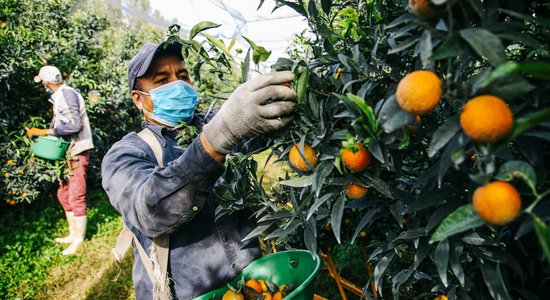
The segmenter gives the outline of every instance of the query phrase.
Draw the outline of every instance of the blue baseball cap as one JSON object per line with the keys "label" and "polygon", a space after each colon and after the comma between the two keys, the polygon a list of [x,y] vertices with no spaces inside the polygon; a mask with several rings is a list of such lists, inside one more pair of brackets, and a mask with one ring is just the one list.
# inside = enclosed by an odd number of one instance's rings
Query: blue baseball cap
{"label": "blue baseball cap", "polygon": [[180,56],[182,60],[184,60],[181,52],[183,45],[179,42],[164,42],[157,44],[149,43],[142,46],[138,53],[132,58],[128,64],[128,80],[130,91],[134,90],[136,79],[144,75],[148,70],[153,60],[157,57],[159,53],[167,52],[176,54]]}

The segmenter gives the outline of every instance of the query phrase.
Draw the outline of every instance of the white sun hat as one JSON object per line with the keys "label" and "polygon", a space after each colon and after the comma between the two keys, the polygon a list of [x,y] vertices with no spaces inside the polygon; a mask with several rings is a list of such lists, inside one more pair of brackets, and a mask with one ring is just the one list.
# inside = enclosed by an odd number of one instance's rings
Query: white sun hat
{"label": "white sun hat", "polygon": [[58,68],[57,68],[53,66],[43,66],[40,70],[38,75],[34,77],[34,81],[38,83],[39,82],[44,81],[50,83],[55,83],[53,84],[62,83],[63,81],[62,76]]}

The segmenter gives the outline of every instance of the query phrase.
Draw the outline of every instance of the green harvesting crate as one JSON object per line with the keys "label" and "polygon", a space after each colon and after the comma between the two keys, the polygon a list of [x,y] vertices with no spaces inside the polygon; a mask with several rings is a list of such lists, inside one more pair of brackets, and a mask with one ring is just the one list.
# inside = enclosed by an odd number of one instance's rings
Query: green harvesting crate
{"label": "green harvesting crate", "polygon": [[[293,283],[296,288],[283,299],[304,300],[312,300],[314,295],[314,281],[320,267],[320,259],[316,254],[314,258],[308,251],[302,250],[290,250],[271,254],[260,258],[252,262],[244,268],[242,274],[238,276],[229,283],[234,287],[244,274],[246,279],[260,279],[269,280],[278,285]],[[221,300],[228,288],[226,286],[194,298],[194,300]]]}

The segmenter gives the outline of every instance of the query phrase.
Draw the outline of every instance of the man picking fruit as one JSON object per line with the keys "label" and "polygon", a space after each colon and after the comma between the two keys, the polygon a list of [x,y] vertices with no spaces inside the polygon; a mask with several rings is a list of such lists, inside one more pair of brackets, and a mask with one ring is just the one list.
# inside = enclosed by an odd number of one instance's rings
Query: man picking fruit
{"label": "man picking fruit", "polygon": [[54,135],[70,140],[68,149],[71,158],[69,162],[70,174],[67,179],[60,181],[57,192],[57,197],[63,208],[68,222],[69,236],[54,239],[59,243],[71,244],[61,254],[66,255],[74,255],[83,242],[85,237],[87,221],[86,206],[86,172],[89,160],[89,150],[94,148],[91,130],[83,98],[76,90],[64,83],[59,69],[53,66],[43,66],[33,80],[37,83],[41,82],[46,91],[51,94],[49,101],[53,106],[53,117],[51,128],[47,129],[32,128],[27,130],[27,136],[34,139],[38,136]]}
{"label": "man picking fruit", "polygon": [[[216,218],[217,199],[213,192],[223,173],[225,155],[235,151],[247,151],[250,140],[287,126],[292,121],[296,95],[293,90],[281,85],[294,79],[292,72],[278,72],[259,76],[239,86],[217,112],[205,114],[195,111],[199,98],[181,53],[182,45],[178,42],[144,45],[128,65],[128,81],[133,101],[145,118],[145,129],[139,133],[132,132],[113,145],[104,158],[102,164],[102,183],[113,205],[122,215],[126,225],[133,235],[134,255],[133,279],[136,299],[190,299],[224,285],[260,254],[257,240],[242,241],[256,225],[249,211],[239,211]],[[183,122],[197,128],[201,133],[186,145],[186,151],[177,145],[175,128]]]}

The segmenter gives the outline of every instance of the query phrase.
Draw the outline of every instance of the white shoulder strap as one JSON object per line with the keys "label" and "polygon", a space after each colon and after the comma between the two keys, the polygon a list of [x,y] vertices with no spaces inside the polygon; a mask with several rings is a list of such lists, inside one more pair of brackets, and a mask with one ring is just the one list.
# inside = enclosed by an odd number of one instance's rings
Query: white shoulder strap
{"label": "white shoulder strap", "polygon": [[[169,253],[169,234],[165,233],[153,239],[149,257],[139,241],[131,231],[124,225],[120,233],[115,246],[112,250],[116,260],[120,262],[130,246],[133,239],[137,247],[143,264],[153,284],[153,300],[165,300],[172,299],[169,285],[170,281],[167,274],[168,259]],[[153,152],[159,166],[163,168],[162,146],[154,134],[150,129],[146,128],[137,134],[149,145]]]}
{"label": "white shoulder strap", "polygon": [[152,131],[148,128],[144,128],[143,130],[138,133],[138,136],[144,140],[150,147],[152,149],[158,164],[160,167],[164,167],[163,161],[162,150],[162,146]]}

